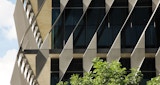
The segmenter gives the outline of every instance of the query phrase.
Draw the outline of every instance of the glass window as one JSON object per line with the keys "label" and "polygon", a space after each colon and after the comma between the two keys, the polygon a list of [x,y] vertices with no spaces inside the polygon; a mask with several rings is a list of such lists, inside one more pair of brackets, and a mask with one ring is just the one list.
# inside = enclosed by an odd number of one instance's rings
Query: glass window
{"label": "glass window", "polygon": [[[108,18],[111,26],[122,26],[128,15],[128,9],[126,8],[111,8],[111,9],[109,13],[109,17]],[[117,16],[117,14],[118,14],[118,15]]]}
{"label": "glass window", "polygon": [[114,41],[118,33],[126,18],[128,13],[128,9],[126,8],[111,8],[111,10],[110,10],[108,15],[102,24],[102,25],[99,30],[98,33],[98,42],[97,40],[98,44],[98,48],[106,48],[106,47],[110,48]]}
{"label": "glass window", "polygon": [[80,74],[82,77],[83,73],[83,68],[82,64],[83,66],[82,62],[82,58],[76,58],[78,59],[73,59],[70,64],[67,70],[67,71],[64,76],[62,80],[64,81],[69,80],[69,78],[72,76],[70,75],[76,74]]}
{"label": "glass window", "polygon": [[155,36],[156,40],[155,41],[157,42],[156,47],[159,47],[160,45],[160,23],[159,25],[160,21],[160,6],[157,10],[157,12],[156,12],[154,20],[155,20],[155,29],[152,30],[155,30],[155,34],[156,38]]}
{"label": "glass window", "polygon": [[114,0],[113,7],[128,7],[128,0]]}
{"label": "glass window", "polygon": [[86,46],[86,40],[85,42],[86,38],[86,28],[85,17],[83,17],[83,18],[78,26],[74,32],[74,40],[73,45],[74,43],[74,49],[81,48],[85,48]]}
{"label": "glass window", "polygon": [[64,34],[65,38],[65,42],[67,42],[68,39],[72,32],[79,20],[82,15],[83,12],[82,9],[65,9],[65,36]]}
{"label": "glass window", "polygon": [[57,85],[55,84],[59,82],[59,59],[51,59],[51,85]]}
{"label": "glass window", "polygon": [[54,9],[56,8],[52,9],[52,24],[54,24],[55,20],[56,20],[60,13],[60,9]]}
{"label": "glass window", "polygon": [[[51,28],[53,29],[52,32],[54,35],[55,36],[51,36],[54,38],[54,48],[57,49],[62,49],[63,47],[64,42],[63,44],[64,36],[64,12],[62,15],[54,27],[55,28]],[[53,46],[53,45],[52,44],[52,46]]]}
{"label": "glass window", "polygon": [[130,71],[130,67],[131,69],[130,65],[131,61],[130,63],[130,58],[121,58],[120,61],[123,67],[124,67],[128,70],[126,71]]}
{"label": "glass window", "polygon": [[[143,77],[144,79],[148,79],[152,78],[156,76],[155,67],[155,59],[153,58],[145,58],[143,63],[142,64],[141,68],[139,69],[141,70],[143,74]],[[149,62],[151,63],[148,63]]]}
{"label": "glass window", "polygon": [[108,24],[105,23],[109,23],[108,22],[107,18],[106,18],[103,23],[99,30],[98,31],[98,41],[97,39],[98,44],[98,48],[105,48],[111,46],[113,41],[112,40],[112,29],[110,28],[108,28]]}
{"label": "glass window", "polygon": [[74,47],[75,49],[79,48],[78,49],[82,48],[86,48],[90,42],[95,32],[103,18],[105,14],[105,9],[103,8],[96,8],[92,9],[94,8],[89,8],[87,11],[87,12],[79,24],[77,28],[74,33]]}
{"label": "glass window", "polygon": [[158,48],[156,37],[156,29],[154,27],[154,22],[152,21],[148,27],[145,34],[145,47],[148,48]]}
{"label": "glass window", "polygon": [[82,0],[69,0],[68,5],[67,3],[67,7],[83,7]]}
{"label": "glass window", "polygon": [[59,59],[51,59],[51,71],[59,71]]}
{"label": "glass window", "polygon": [[121,35],[122,39],[122,44],[121,42],[122,48],[134,48],[138,41],[145,27],[146,26],[149,19],[152,13],[152,8],[150,7],[146,7],[144,8],[135,8],[132,14],[131,15],[130,19],[127,21],[127,23],[122,31],[122,37]]}
{"label": "glass window", "polygon": [[[70,35],[75,27],[79,20],[82,15],[83,11],[82,9],[65,9],[65,10],[58,20],[55,24],[55,25],[52,31],[52,38],[55,38],[53,39],[52,40],[52,44],[55,44],[51,46],[54,48],[57,49],[62,49],[64,45],[67,41]],[[52,16],[54,17],[52,17],[53,21],[51,22],[55,22],[55,21],[59,15],[59,9],[54,9]]]}
{"label": "glass window", "polygon": [[96,8],[94,9],[88,9],[87,14],[86,18],[87,16],[86,23],[87,26],[86,31],[86,43],[87,47],[90,42],[92,38],[95,33],[96,30],[99,26],[101,22],[104,17],[105,13],[105,9],[103,8],[100,9]]}
{"label": "glass window", "polygon": [[52,7],[60,7],[60,0],[52,0]]}
{"label": "glass window", "polygon": [[92,0],[90,6],[91,7],[105,7],[105,0]]}
{"label": "glass window", "polygon": [[51,85],[56,85],[59,81],[59,74],[57,73],[51,73]]}
{"label": "glass window", "polygon": [[71,62],[67,70],[68,71],[83,71],[82,62],[82,58],[74,58]]}
{"label": "glass window", "polygon": [[137,5],[138,6],[152,6],[152,0],[138,0]]}

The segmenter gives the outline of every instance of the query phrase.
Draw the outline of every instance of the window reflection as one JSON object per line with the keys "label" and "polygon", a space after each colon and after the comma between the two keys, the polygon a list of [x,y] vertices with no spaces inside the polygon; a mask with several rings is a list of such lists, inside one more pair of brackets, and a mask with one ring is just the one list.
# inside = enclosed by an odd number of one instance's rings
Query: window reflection
{"label": "window reflection", "polygon": [[[76,25],[77,25],[76,29],[74,32],[74,39],[73,43],[74,45],[74,49],[85,49],[88,45],[92,39],[93,35],[100,24],[105,14],[105,3],[104,5],[105,0],[93,0],[91,3],[89,8],[84,16],[78,25],[77,24],[80,19],[83,13],[83,7],[82,0],[75,1],[73,1],[75,0],[69,1],[65,9],[57,23],[55,25],[52,31],[52,48],[57,49],[62,49]],[[103,23],[98,31],[97,41],[97,45],[98,49],[102,49],[104,48],[106,49],[111,47],[119,31],[122,26],[128,15],[128,0],[115,0],[112,7],[109,12]],[[121,35],[121,47],[124,48],[134,48],[138,41],[152,13],[152,8],[151,6],[152,0],[138,0],[138,1],[129,19],[123,29]],[[160,44],[160,29],[159,31],[160,25],[159,26],[160,19],[159,14],[159,8],[156,13],[154,18],[148,27],[146,31],[145,44],[147,49],[148,48],[157,48]],[[59,15],[60,13],[60,9],[59,0],[53,0],[52,7],[52,24],[56,22],[55,21]]]}

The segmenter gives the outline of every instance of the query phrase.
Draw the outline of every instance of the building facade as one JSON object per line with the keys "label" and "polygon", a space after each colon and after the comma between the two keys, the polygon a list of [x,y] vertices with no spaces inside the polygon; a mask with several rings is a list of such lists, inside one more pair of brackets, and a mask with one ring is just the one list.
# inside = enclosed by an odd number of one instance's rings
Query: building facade
{"label": "building facade", "polygon": [[60,80],[68,80],[72,73],[77,73],[83,75],[84,72],[89,72],[92,68],[92,59],[96,57],[100,57],[105,60],[109,62],[115,60],[119,60],[122,64],[125,67],[129,70],[131,68],[136,68],[139,70],[141,70],[144,75],[144,81],[145,81],[160,74],[160,33],[160,0],[17,0],[14,15],[15,24],[16,28],[19,45],[19,50],[15,64],[11,81],[11,85],[54,85]]}

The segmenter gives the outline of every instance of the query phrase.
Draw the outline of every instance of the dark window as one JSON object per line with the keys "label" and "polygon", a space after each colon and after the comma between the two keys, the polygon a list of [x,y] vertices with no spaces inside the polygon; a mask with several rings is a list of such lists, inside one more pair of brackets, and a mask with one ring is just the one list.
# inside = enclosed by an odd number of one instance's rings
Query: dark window
{"label": "dark window", "polygon": [[160,19],[160,6],[157,10],[157,12],[156,12],[154,20],[155,20],[155,29],[151,29],[154,30],[155,30],[155,34],[156,38],[155,36],[156,40],[155,41],[157,42],[156,47],[159,47],[160,45],[160,23],[159,25]]}
{"label": "dark window", "polygon": [[105,0],[92,0],[90,4],[90,7],[105,7]]}
{"label": "dark window", "polygon": [[137,6],[152,6],[152,0],[138,0],[137,2]]}
{"label": "dark window", "polygon": [[60,0],[52,0],[52,7],[60,7]]}
{"label": "dark window", "polygon": [[108,18],[111,26],[122,26],[127,17],[128,13],[128,9],[126,8],[111,8],[109,14]]}
{"label": "dark window", "polygon": [[134,48],[138,41],[145,27],[146,26],[149,19],[152,13],[152,9],[151,7],[148,7],[144,8],[136,8],[134,9],[132,14],[131,15],[130,19],[128,20],[126,25],[125,26],[122,31],[122,37],[121,35],[122,39],[122,43],[121,41],[122,48]]}
{"label": "dark window", "polygon": [[103,18],[105,13],[105,9],[103,8],[93,8],[95,9],[89,8],[87,11],[87,12],[83,18],[80,22],[74,33],[74,49],[86,48],[90,42],[95,32]]}
{"label": "dark window", "polygon": [[64,42],[63,44],[64,40],[64,12],[61,17],[59,19],[54,27],[55,28],[51,28],[53,29],[52,32],[54,35],[55,36],[51,36],[54,38],[54,45],[51,46],[54,46],[55,49],[62,49],[63,47]]}
{"label": "dark window", "polygon": [[60,9],[53,8],[52,11],[52,24],[54,24],[55,20],[56,20],[60,13]]}
{"label": "dark window", "polygon": [[[65,10],[58,20],[55,24],[55,25],[52,31],[52,37],[55,39],[52,39],[52,44],[55,44],[51,46],[53,47],[52,48],[58,49],[62,49],[64,45],[68,39],[71,33],[75,27],[79,20],[82,14],[83,10],[81,9],[65,9]],[[54,21],[53,19],[54,22],[55,18],[57,16],[53,17]]]}
{"label": "dark window", "polygon": [[57,85],[55,84],[59,82],[59,59],[51,59],[51,85]]}
{"label": "dark window", "polygon": [[128,7],[128,0],[114,0],[113,7]]}
{"label": "dark window", "polygon": [[67,70],[68,71],[83,71],[82,62],[82,58],[76,58],[72,60]]}
{"label": "dark window", "polygon": [[82,0],[69,0],[67,6],[68,7],[81,7],[82,8],[83,7]]}
{"label": "dark window", "polygon": [[51,85],[56,85],[59,81],[59,73],[51,73]]}
{"label": "dark window", "polygon": [[82,58],[76,58],[78,59],[73,59],[70,64],[67,70],[67,71],[64,76],[62,80],[65,81],[70,79],[68,78],[72,77],[70,76],[74,74],[79,74],[81,77],[83,74],[83,68],[82,64],[83,66],[82,62]]}
{"label": "dark window", "polygon": [[145,58],[140,69],[141,70],[143,74],[143,78],[146,79],[150,79],[156,76],[155,67],[155,59],[153,58]]}
{"label": "dark window", "polygon": [[108,47],[110,48],[114,41],[118,33],[126,18],[128,13],[128,9],[126,8],[111,8],[108,15],[102,24],[98,32],[98,41],[97,39],[98,43],[98,48],[104,48]]}
{"label": "dark window", "polygon": [[124,67],[128,70],[126,71],[130,71],[131,67],[130,66],[131,61],[130,63],[130,58],[121,58],[119,62],[121,62],[123,68]]}
{"label": "dark window", "polygon": [[66,43],[70,35],[75,27],[79,20],[82,15],[82,11],[83,13],[82,9],[65,9],[65,32],[64,39],[65,37],[65,41]]}
{"label": "dark window", "polygon": [[87,47],[90,42],[92,38],[95,33],[96,30],[101,22],[103,18],[105,13],[105,9],[101,8],[103,9],[99,9],[95,8],[97,9],[88,9],[86,19],[86,26],[87,24],[86,28],[87,26],[86,31],[86,43]]}
{"label": "dark window", "polygon": [[[106,17],[100,28],[98,31],[98,41],[97,39],[98,44],[98,48],[105,48],[109,46],[111,46],[112,42],[113,42],[112,37],[112,31],[109,27],[108,29],[108,20]],[[107,23],[107,24],[106,25],[106,23]]]}
{"label": "dark window", "polygon": [[156,34],[156,30],[154,26],[154,22],[152,21],[148,27],[145,34],[145,47],[148,48],[157,48],[160,46],[157,45]]}
{"label": "dark window", "polygon": [[86,38],[86,30],[85,32],[86,27],[86,23],[84,22],[86,22],[85,18],[87,17],[83,17],[83,18],[80,22],[80,23],[74,32],[74,40],[73,45],[74,43],[74,49],[81,48],[85,48],[86,46],[86,40],[85,42]]}
{"label": "dark window", "polygon": [[51,59],[51,71],[59,71],[59,59]]}

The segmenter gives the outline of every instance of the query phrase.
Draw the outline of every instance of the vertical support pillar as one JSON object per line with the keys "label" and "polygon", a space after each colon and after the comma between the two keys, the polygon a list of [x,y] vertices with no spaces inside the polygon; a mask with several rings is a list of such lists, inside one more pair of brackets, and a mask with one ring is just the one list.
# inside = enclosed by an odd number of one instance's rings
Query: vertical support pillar
{"label": "vertical support pillar", "polygon": [[59,75],[60,81],[62,79],[67,70],[67,69],[69,66],[73,58],[73,33],[72,33],[69,38],[61,53],[59,57],[59,71],[60,71]]}
{"label": "vertical support pillar", "polygon": [[105,0],[106,13],[98,27],[94,35],[87,48],[83,56],[83,69],[85,72],[89,72],[91,70],[92,66],[92,61],[97,55],[97,32],[101,26],[105,19],[114,1],[115,0]]}
{"label": "vertical support pillar", "polygon": [[[79,24],[84,16],[88,8],[90,3],[91,3],[91,0],[83,0],[83,10],[84,8],[83,12],[84,11],[80,19],[75,27],[68,40],[67,41],[67,42],[64,47],[59,57],[59,68],[60,72],[59,75],[60,81],[62,79],[68,68],[73,58],[73,34]],[[63,8],[64,7],[60,8],[63,9]],[[65,5],[64,3],[63,5]]]}
{"label": "vertical support pillar", "polygon": [[155,56],[155,63],[156,67],[155,65],[156,69],[156,74],[157,76],[160,75],[160,61],[159,63],[160,59],[160,48],[159,48]]}
{"label": "vertical support pillar", "polygon": [[145,33],[143,33],[140,38],[133,51],[131,55],[131,68],[135,68],[139,70],[144,60],[145,56]]}
{"label": "vertical support pillar", "polygon": [[27,74],[29,69],[29,65],[26,65],[24,71],[24,77],[27,78]]}
{"label": "vertical support pillar", "polygon": [[22,62],[23,57],[23,53],[20,53],[17,61],[18,63],[19,68],[20,67]]}
{"label": "vertical support pillar", "polygon": [[24,69],[26,64],[26,59],[23,59],[21,69],[21,73],[24,73]]}
{"label": "vertical support pillar", "polygon": [[69,0],[60,0],[60,10],[62,13],[65,8]]}
{"label": "vertical support pillar", "polygon": [[29,80],[29,85],[32,85],[34,79],[34,75],[32,75],[30,81]]}
{"label": "vertical support pillar", "polygon": [[[160,61],[159,63],[160,59],[160,46],[157,52],[156,51],[155,60],[155,64],[156,72],[156,76],[160,75]],[[157,4],[160,0],[152,0],[152,10],[154,10],[156,8]]]}
{"label": "vertical support pillar", "polygon": [[117,36],[110,49],[107,55],[107,61],[110,62],[114,60],[119,60],[121,56],[121,32],[124,27],[126,24],[135,6],[137,2],[137,0],[128,0],[129,6],[129,13],[126,19],[119,32]]}
{"label": "vertical support pillar", "polygon": [[31,77],[32,71],[33,70],[29,70],[28,73],[27,77],[27,81],[28,83]]}
{"label": "vertical support pillar", "polygon": [[114,2],[114,0],[105,0],[105,5],[106,13],[107,15],[111,7]]}
{"label": "vertical support pillar", "polygon": [[92,61],[97,55],[97,32],[96,32],[93,37],[86,50],[83,56],[83,69],[85,72],[89,72],[92,67]]}
{"label": "vertical support pillar", "polygon": [[154,16],[156,11],[157,11],[160,1],[160,0],[156,1],[158,0],[154,0],[151,2],[155,4],[152,8],[153,12],[149,20],[142,33],[139,40],[138,41],[138,42],[135,47],[131,55],[131,68],[137,68],[137,70],[139,70],[144,60],[145,56],[145,33],[150,23],[153,18],[153,16]]}
{"label": "vertical support pillar", "polygon": [[83,12],[87,12],[86,11],[88,8],[92,0],[83,0]]}

